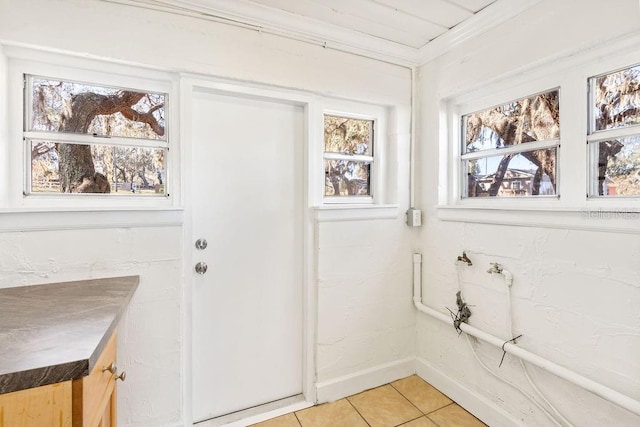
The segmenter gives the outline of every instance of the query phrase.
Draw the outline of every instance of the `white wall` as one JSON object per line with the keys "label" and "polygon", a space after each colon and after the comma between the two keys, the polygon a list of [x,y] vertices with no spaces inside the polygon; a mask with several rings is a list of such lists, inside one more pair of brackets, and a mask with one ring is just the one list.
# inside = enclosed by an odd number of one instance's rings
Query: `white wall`
{"label": "white wall", "polygon": [[[579,230],[511,226],[442,221],[438,219],[439,148],[441,103],[444,98],[478,88],[507,74],[526,76],[527,69],[548,59],[579,55],[606,40],[639,30],[640,24],[639,4],[636,0],[596,1],[566,1],[546,0],[509,22],[505,23],[424,66],[420,71],[420,116],[418,142],[419,205],[425,209],[426,218],[419,244],[424,255],[424,300],[426,304],[446,313],[445,307],[455,308],[455,292],[460,288],[473,313],[469,323],[500,337],[509,337],[504,279],[486,273],[490,262],[500,262],[513,273],[513,317],[516,331],[525,335],[518,342],[522,347],[640,401],[640,319],[638,315],[640,304],[640,264],[636,261],[640,251],[639,235]],[[423,374],[480,412],[495,425],[508,424],[508,418],[524,425],[553,425],[543,414],[518,392],[485,373],[473,357],[466,340],[448,326],[419,314],[418,321],[418,355]],[[639,417],[535,368],[530,368],[531,376],[553,404],[575,425],[601,425],[640,426]],[[480,342],[476,347],[482,360],[497,373],[531,392],[517,363],[508,354],[502,369],[497,367],[503,352]],[[475,264],[471,267],[455,267],[454,260],[464,249]],[[639,49],[635,61],[640,62]]]}
{"label": "white wall", "polygon": [[[180,226],[167,227],[119,228],[36,231],[11,231],[0,233],[0,287],[21,286],[91,278],[139,275],[142,280],[118,329],[118,368],[127,372],[127,380],[119,385],[119,417],[122,425],[171,425],[179,421],[181,416],[181,388],[180,363],[181,359],[180,312],[182,265],[181,255],[182,231]],[[4,218],[3,227],[8,226]]]}
{"label": "white wall", "polygon": [[[502,281],[485,273],[489,261],[499,261],[514,271],[514,323],[523,330],[527,348],[640,400],[640,390],[638,288],[640,245],[636,235],[444,222],[437,219],[438,141],[439,100],[551,56],[584,50],[599,41],[637,29],[640,20],[636,0],[589,1],[544,1],[510,22],[484,34],[422,68],[418,158],[419,206],[425,209],[426,219],[417,246],[425,255],[425,301],[435,308],[453,307],[458,283],[452,260],[466,248],[476,264],[459,276],[467,299],[475,306],[472,322],[500,335],[506,316]],[[402,213],[408,204],[407,184],[409,72],[404,68],[236,27],[88,0],[0,0],[0,41],[9,42],[182,71],[287,87],[338,97],[400,107],[396,125],[389,132],[399,154],[398,202]],[[87,228],[68,230],[0,232],[0,287],[127,274],[141,274],[141,285],[120,328],[120,360],[129,375],[119,394],[121,425],[180,425],[185,417],[182,405],[183,367],[182,294],[188,274],[183,278],[183,224],[154,226],[154,213],[149,213],[150,227]],[[402,218],[387,220],[332,221],[316,224],[318,320],[317,380],[326,384],[345,384],[355,377],[383,378],[381,367],[395,366],[414,356],[415,318],[410,299],[411,243],[416,232],[407,230]],[[482,396],[528,425],[544,425],[549,422],[519,394],[484,374],[472,358],[465,342],[448,327],[419,315],[418,353],[431,367],[476,396]],[[532,375],[554,403],[577,425],[638,425],[640,419],[533,368]],[[510,357],[499,372],[522,384],[520,371]],[[495,368],[501,352],[479,345],[480,356]],[[19,221],[12,215],[0,214],[5,228]],[[0,123],[1,144],[8,144],[4,123]],[[49,214],[38,214],[45,225]]]}
{"label": "white wall", "polygon": [[[357,374],[365,375],[364,371],[392,363],[399,363],[398,372],[412,373],[413,362],[408,372],[406,360],[415,356],[415,317],[411,297],[411,263],[406,226],[400,221],[382,220],[351,222],[330,222],[319,224],[318,285],[318,381],[322,383]],[[330,400],[360,391],[351,389],[351,384],[344,378],[346,382],[340,386],[338,392],[320,393],[321,400]],[[369,383],[370,379],[363,378],[364,383],[370,388],[378,384]],[[371,378],[384,378],[387,373],[380,372]]]}
{"label": "white wall", "polygon": [[409,96],[409,74],[405,68],[267,34],[204,20],[116,5],[96,0],[28,0],[22,1],[0,0],[0,39],[101,57],[160,67],[167,70],[184,71],[312,91],[335,96],[387,104],[407,104]]}
{"label": "white wall", "polygon": [[[91,0],[0,0],[0,41],[155,67],[279,86],[398,108],[389,131],[390,145],[397,147],[399,170],[396,193],[399,207],[399,218],[348,222],[325,222],[316,225],[318,296],[318,379],[341,384],[346,377],[366,378],[365,384],[382,380],[385,369],[376,368],[412,358],[415,353],[415,316],[410,303],[410,278],[409,237],[402,214],[408,205],[408,164],[410,73],[404,68],[236,27]],[[119,350],[120,365],[128,371],[127,381],[119,389],[119,420],[121,425],[150,426],[181,425],[186,417],[182,400],[185,379],[183,373],[185,332],[180,326],[186,306],[182,297],[191,272],[183,272],[185,224],[179,219],[175,225],[163,225],[154,212],[148,212],[148,227],[126,226],[128,214],[118,213],[118,227],[109,229],[110,215],[99,216],[104,225],[73,230],[57,227],[49,231],[21,231],[17,224],[12,231],[0,232],[0,287],[139,273],[142,282],[120,327]],[[20,215],[0,213],[1,229],[11,229]],[[36,223],[49,224],[50,214],[37,214]],[[0,144],[10,144],[3,131]]]}

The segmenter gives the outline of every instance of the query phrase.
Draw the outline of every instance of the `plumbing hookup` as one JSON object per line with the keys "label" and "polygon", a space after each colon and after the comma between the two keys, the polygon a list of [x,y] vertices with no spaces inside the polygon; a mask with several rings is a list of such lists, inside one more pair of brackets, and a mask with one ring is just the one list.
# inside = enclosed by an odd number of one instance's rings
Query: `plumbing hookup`
{"label": "plumbing hookup", "polygon": [[456,292],[456,303],[459,310],[455,313],[447,307],[447,309],[451,314],[452,319],[454,327],[459,335],[463,332],[460,326],[463,323],[468,323],[468,320],[472,313],[467,304],[463,300],[461,296],[461,291]]}

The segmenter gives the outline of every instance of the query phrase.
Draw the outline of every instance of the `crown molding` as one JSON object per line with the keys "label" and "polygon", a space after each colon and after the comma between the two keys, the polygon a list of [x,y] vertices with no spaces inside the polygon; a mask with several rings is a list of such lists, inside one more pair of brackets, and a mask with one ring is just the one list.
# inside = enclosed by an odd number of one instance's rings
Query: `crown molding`
{"label": "crown molding", "polygon": [[417,49],[387,40],[382,39],[292,13],[241,0],[100,0],[110,3],[121,4],[188,16],[242,27],[259,32],[280,36],[328,48],[400,65],[409,66],[416,65]]}
{"label": "crown molding", "polygon": [[508,20],[520,14],[540,2],[542,0],[498,0],[473,16],[428,43],[418,50],[417,59],[417,65],[423,65],[444,54],[459,45],[473,38],[482,34]]}
{"label": "crown molding", "polygon": [[323,22],[296,14],[243,0],[100,0],[105,2],[131,6],[177,14],[241,27],[259,32],[280,36],[328,48],[408,67],[423,65],[470,39],[483,33],[530,8],[542,0],[498,0],[465,21],[418,49]]}

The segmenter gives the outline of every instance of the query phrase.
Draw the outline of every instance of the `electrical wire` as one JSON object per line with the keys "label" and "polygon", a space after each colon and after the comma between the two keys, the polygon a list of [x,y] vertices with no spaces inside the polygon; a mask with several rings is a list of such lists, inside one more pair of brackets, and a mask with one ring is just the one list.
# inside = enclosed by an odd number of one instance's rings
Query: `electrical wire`
{"label": "electrical wire", "polygon": [[[523,370],[525,377],[530,385],[536,393],[547,405],[557,417],[567,426],[571,427],[573,424],[564,417],[546,397],[533,381],[530,376],[528,371],[526,365],[522,359],[518,358],[520,364]],[[508,285],[506,286],[508,317],[508,322],[509,330],[512,336],[516,335],[513,330],[513,313],[511,299],[511,293],[510,286]]]}
{"label": "electrical wire", "polygon": [[[465,335],[466,340],[476,361],[491,375],[518,391],[546,415],[556,426],[565,427],[573,427],[573,425],[564,417],[558,411],[541,392],[538,387],[534,384],[529,375],[525,365],[522,359],[518,358],[523,369],[526,378],[534,390],[543,401],[550,407],[554,414],[548,410],[531,395],[521,387],[505,378],[497,374],[484,363],[480,358],[467,333]],[[508,311],[509,315],[508,318],[510,335],[514,337],[512,325],[512,317],[511,296],[509,286],[507,286]],[[460,269],[456,268],[457,275],[458,289],[462,291],[462,283],[460,279]]]}
{"label": "electrical wire", "polygon": [[492,370],[481,360],[476,351],[470,339],[468,334],[465,334],[466,340],[471,350],[473,355],[476,360],[489,374],[515,389],[527,398],[551,420],[559,427],[563,427],[563,424],[557,421],[555,417],[541,404],[532,396],[520,387],[514,383],[503,377],[498,375]]}

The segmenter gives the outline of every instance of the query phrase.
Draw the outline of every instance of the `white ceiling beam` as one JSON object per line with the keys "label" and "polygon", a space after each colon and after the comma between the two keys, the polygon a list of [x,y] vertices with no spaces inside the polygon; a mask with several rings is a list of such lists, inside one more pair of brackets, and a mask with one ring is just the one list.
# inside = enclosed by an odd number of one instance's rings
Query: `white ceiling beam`
{"label": "white ceiling beam", "polygon": [[457,5],[465,9],[475,13],[493,3],[496,0],[444,0],[450,3]]}
{"label": "white ceiling beam", "polygon": [[442,35],[432,40],[423,47],[419,49],[417,61],[419,65],[423,65],[444,54],[450,50],[470,39],[482,34],[508,20],[520,14],[542,0],[498,0],[476,14]]}
{"label": "white ceiling beam", "polygon": [[373,2],[385,4],[389,7],[414,15],[426,21],[439,25],[444,29],[448,29],[469,18],[473,15],[474,11],[469,11],[462,7],[445,0],[372,0]]}

